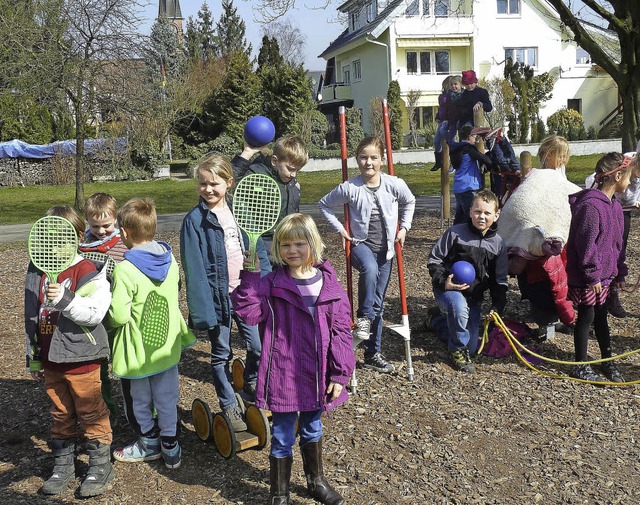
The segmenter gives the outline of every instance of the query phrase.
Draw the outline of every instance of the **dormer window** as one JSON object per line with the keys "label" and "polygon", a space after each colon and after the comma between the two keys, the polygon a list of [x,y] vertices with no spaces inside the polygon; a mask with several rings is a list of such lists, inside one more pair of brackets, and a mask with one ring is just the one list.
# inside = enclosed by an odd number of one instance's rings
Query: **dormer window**
{"label": "dormer window", "polygon": [[429,16],[433,13],[437,17],[447,17],[449,13],[449,0],[414,0],[407,6],[406,15],[410,17],[419,16]]}
{"label": "dormer window", "polygon": [[367,3],[366,8],[366,14],[367,20],[366,18],[367,24],[371,22],[376,18],[377,14],[377,4],[376,0],[374,0]]}
{"label": "dormer window", "polygon": [[520,0],[497,0],[497,15],[520,15]]}

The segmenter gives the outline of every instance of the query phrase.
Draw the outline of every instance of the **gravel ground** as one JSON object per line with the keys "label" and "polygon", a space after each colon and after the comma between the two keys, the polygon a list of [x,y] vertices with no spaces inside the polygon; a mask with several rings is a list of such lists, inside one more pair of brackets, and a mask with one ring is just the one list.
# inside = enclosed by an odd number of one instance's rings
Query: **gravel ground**
{"label": "gravel ground", "polygon": [[[636,387],[606,388],[547,378],[524,367],[513,357],[499,360],[483,357],[478,359],[476,375],[459,374],[451,368],[445,347],[423,328],[426,309],[434,304],[426,264],[427,254],[440,233],[438,217],[418,213],[404,251],[411,329],[415,381],[407,382],[404,343],[398,335],[386,329],[383,338],[384,353],[397,366],[396,374],[384,375],[358,368],[358,391],[349,402],[325,419],[325,472],[350,504],[636,504],[640,502],[639,449],[636,434],[639,396]],[[210,379],[207,342],[201,340],[184,354],[181,369],[180,407],[183,424],[183,465],[179,470],[168,471],[161,463],[115,464],[116,478],[110,491],[92,502],[110,504],[169,503],[252,504],[268,502],[268,451],[247,450],[227,462],[217,452],[213,444],[200,441],[194,434],[190,409],[193,398],[204,398],[214,411],[217,401]],[[27,260],[25,243],[3,245],[0,249],[0,296],[4,309],[0,325],[0,503],[75,503],[74,486],[55,499],[38,496],[38,490],[50,472],[52,461],[46,444],[49,422],[48,401],[40,386],[25,375],[22,289]],[[639,348],[637,296],[629,293],[622,299],[632,317],[610,320],[615,353]],[[559,333],[554,340],[536,346],[543,355],[560,359],[572,359],[572,335]],[[313,504],[306,494],[301,462],[296,452],[292,478],[292,504]],[[344,262],[336,236],[320,225],[328,244],[328,256],[344,279]],[[389,289],[385,316],[391,324],[401,319],[396,275]],[[526,309],[513,282],[506,316],[526,320]],[[639,272],[637,230],[632,230],[628,255],[633,279]],[[640,379],[640,359],[631,356],[620,365],[629,380]],[[114,429],[115,445],[131,441],[131,434],[122,422]],[[160,237],[178,248],[177,232]],[[598,357],[596,342],[591,341],[591,356]],[[234,344],[236,355],[243,356],[236,337]]]}

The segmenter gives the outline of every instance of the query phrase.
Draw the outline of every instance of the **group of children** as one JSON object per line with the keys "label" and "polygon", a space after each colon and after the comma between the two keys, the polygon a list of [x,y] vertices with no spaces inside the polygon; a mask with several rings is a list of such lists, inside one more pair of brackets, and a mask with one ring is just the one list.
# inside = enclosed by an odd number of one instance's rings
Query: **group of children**
{"label": "group of children", "polygon": [[[295,175],[309,159],[303,141],[290,135],[277,140],[272,154],[251,160],[258,150],[249,146],[231,161],[217,154],[209,154],[196,166],[198,203],[185,217],[180,232],[181,263],[185,273],[188,323],[182,317],[178,304],[179,270],[170,245],[154,240],[157,218],[153,201],[134,197],[116,211],[115,199],[100,193],[88,198],[85,213],[89,226],[71,207],[52,207],[47,214],[64,216],[75,225],[81,244],[76,261],[52,283],[30,264],[25,291],[25,310],[29,369],[36,378],[43,378],[52,404],[51,446],[55,462],[54,471],[41,490],[46,494],[60,494],[74,478],[79,423],[87,442],[90,466],[79,490],[81,497],[103,494],[112,479],[110,407],[103,398],[110,399],[105,363],[110,355],[112,374],[120,378],[127,418],[136,435],[135,442],[112,452],[117,461],[132,462],[162,459],[168,468],[179,468],[183,454],[179,443],[178,394],[178,365],[182,350],[196,342],[190,328],[209,333],[213,381],[220,405],[235,431],[247,430],[230,378],[232,320],[248,348],[242,399],[273,412],[270,460],[270,504],[289,504],[289,483],[297,431],[309,495],[324,504],[344,504],[342,496],[325,480],[322,462],[322,414],[347,400],[346,386],[355,366],[353,340],[365,341],[364,366],[385,373],[395,370],[381,352],[382,316],[396,243],[403,245],[412,222],[416,200],[403,180],[381,172],[384,149],[381,139],[367,136],[355,150],[359,173],[321,198],[318,208],[344,243],[350,242],[353,265],[359,271],[357,319],[352,331],[349,300],[329,262],[323,257],[324,243],[312,218],[299,213],[300,187]],[[488,289],[492,295],[492,310],[502,311],[507,298],[507,254],[496,228],[500,203],[491,191],[466,188],[468,213],[439,239],[428,258],[436,302],[444,314],[441,322],[456,368],[473,372],[472,354],[476,352],[483,294]],[[583,260],[605,246],[613,259],[598,273],[576,261],[572,295],[577,303],[590,307],[603,301],[612,276],[621,284],[624,271],[618,252],[617,227],[609,227],[610,240],[605,244],[577,227],[593,220],[601,226],[619,217],[615,199],[605,210],[610,190],[623,191],[630,168],[623,159],[608,159],[597,167],[598,188],[576,198],[576,239],[571,242],[572,254]],[[284,200],[274,232],[258,240],[256,251],[258,270],[252,270],[248,237],[237,225],[229,203],[234,185],[247,173],[263,173],[277,180]],[[471,261],[477,274],[472,284],[456,284],[449,270],[457,260]],[[606,324],[606,313],[587,309],[577,311],[581,340],[592,319],[597,321],[596,332]],[[333,210],[348,204],[350,234]],[[589,216],[579,214],[595,198],[603,215]],[[598,335],[604,355],[611,350],[607,335]]]}

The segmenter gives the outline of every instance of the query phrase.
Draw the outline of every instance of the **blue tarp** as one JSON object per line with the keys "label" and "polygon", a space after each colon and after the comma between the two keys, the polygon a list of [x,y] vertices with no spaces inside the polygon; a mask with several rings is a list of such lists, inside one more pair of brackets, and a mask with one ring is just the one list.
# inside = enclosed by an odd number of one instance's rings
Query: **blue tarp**
{"label": "blue tarp", "polygon": [[[0,142],[0,158],[33,158],[40,159],[49,158],[57,154],[62,155],[76,155],[76,141],[72,140],[60,141],[49,144],[41,145],[32,145],[19,140],[13,140],[6,142]],[[84,141],[85,155],[92,155],[106,148],[115,150],[119,154],[124,152],[126,148],[127,142],[127,138],[118,138],[114,139],[89,139]]]}

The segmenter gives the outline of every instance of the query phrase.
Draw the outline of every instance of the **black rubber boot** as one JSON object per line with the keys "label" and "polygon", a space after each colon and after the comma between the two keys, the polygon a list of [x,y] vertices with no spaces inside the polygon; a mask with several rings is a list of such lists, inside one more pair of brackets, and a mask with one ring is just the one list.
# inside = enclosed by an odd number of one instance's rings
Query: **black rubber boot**
{"label": "black rubber boot", "polygon": [[322,438],[316,442],[307,443],[301,447],[301,451],[303,462],[303,466],[307,481],[307,488],[311,496],[322,504],[329,505],[345,505],[345,502],[341,495],[329,485],[323,474],[322,451]]}
{"label": "black rubber boot", "polygon": [[111,459],[111,446],[94,440],[87,441],[87,452],[89,456],[89,467],[86,476],[79,489],[79,495],[84,498],[101,495],[107,490],[109,483],[113,478],[114,474]]}
{"label": "black rubber boot", "polygon": [[75,444],[72,440],[55,439],[51,441],[50,445],[54,458],[54,468],[51,476],[43,485],[41,489],[42,493],[48,495],[56,495],[62,493],[67,489],[70,482],[75,479]]}
{"label": "black rubber boot", "polygon": [[293,458],[291,456],[282,458],[278,458],[273,456],[269,456],[270,464],[270,505],[289,505],[289,485]]}
{"label": "black rubber boot", "polygon": [[441,151],[439,152],[434,152],[435,158],[435,162],[433,166],[430,170],[431,171],[436,171],[442,168],[443,164],[443,152]]}

